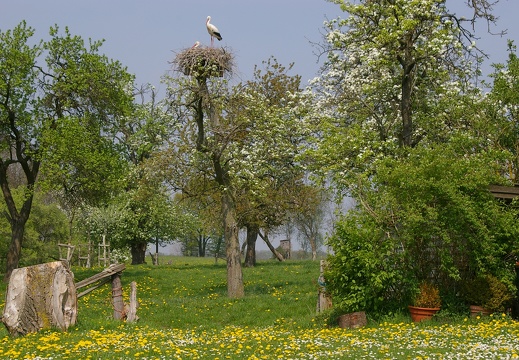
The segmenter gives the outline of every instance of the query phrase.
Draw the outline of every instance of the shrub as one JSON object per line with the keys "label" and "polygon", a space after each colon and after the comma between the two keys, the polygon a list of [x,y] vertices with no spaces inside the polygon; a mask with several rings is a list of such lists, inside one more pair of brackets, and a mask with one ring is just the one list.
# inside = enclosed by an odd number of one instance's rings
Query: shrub
{"label": "shrub", "polygon": [[499,280],[496,276],[490,275],[476,277],[469,281],[465,282],[462,288],[462,295],[467,302],[471,305],[477,305],[494,312],[505,312],[505,305],[513,298],[512,293],[503,282]]}
{"label": "shrub", "polygon": [[430,308],[441,308],[441,300],[439,291],[438,287],[433,284],[429,282],[422,282],[420,285],[419,290],[415,298],[414,297],[413,305],[417,307]]}
{"label": "shrub", "polygon": [[379,310],[390,304],[410,304],[416,289],[412,279],[426,279],[433,275],[442,293],[453,293],[459,281],[467,276],[468,272],[485,273],[490,269],[508,279],[511,275],[509,264],[505,261],[506,255],[514,253],[519,230],[517,221],[518,207],[505,207],[493,198],[488,189],[489,184],[499,181],[496,170],[491,165],[497,163],[499,157],[491,152],[479,153],[465,153],[472,145],[467,139],[452,139],[451,143],[441,144],[431,148],[420,148],[406,149],[406,155],[399,158],[387,157],[378,161],[375,171],[368,177],[358,179],[358,183],[349,190],[357,205],[341,219],[328,243],[332,247],[334,255],[330,257],[330,269],[327,279],[334,298],[334,304],[341,303],[349,310]]}
{"label": "shrub", "polygon": [[404,292],[411,287],[404,285],[408,277],[403,269],[394,265],[402,262],[401,253],[396,244],[381,231],[376,229],[376,225],[372,218],[364,216],[364,214],[351,211],[348,217],[337,223],[334,235],[327,242],[334,248],[335,254],[328,257],[325,275],[327,290],[332,296],[335,307],[339,307],[345,313],[361,311],[381,313],[397,309],[399,305],[409,299],[410,295]]}

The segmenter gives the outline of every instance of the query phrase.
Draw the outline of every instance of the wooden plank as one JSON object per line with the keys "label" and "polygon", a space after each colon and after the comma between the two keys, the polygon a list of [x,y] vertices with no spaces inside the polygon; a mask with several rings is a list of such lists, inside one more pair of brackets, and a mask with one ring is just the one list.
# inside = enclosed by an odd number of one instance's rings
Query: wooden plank
{"label": "wooden plank", "polygon": [[79,298],[86,295],[100,287],[105,284],[109,282],[110,282],[110,278],[104,278],[97,284],[77,295],[77,298]]}
{"label": "wooden plank", "polygon": [[490,185],[489,188],[490,192],[492,193],[494,197],[498,198],[507,199],[513,199],[517,197],[519,197],[519,186],[506,186],[494,185]]}
{"label": "wooden plank", "polygon": [[504,199],[514,199],[518,197],[519,195],[503,193],[493,193],[493,195],[495,198]]}
{"label": "wooden plank", "polygon": [[489,188],[491,192],[500,193],[504,193],[515,194],[519,195],[519,186],[506,186],[494,185],[490,185]]}
{"label": "wooden plank", "polygon": [[75,285],[77,290],[78,289],[82,287],[87,286],[97,281],[113,275],[123,271],[125,268],[125,264],[112,264],[101,272],[91,277],[78,282]]}

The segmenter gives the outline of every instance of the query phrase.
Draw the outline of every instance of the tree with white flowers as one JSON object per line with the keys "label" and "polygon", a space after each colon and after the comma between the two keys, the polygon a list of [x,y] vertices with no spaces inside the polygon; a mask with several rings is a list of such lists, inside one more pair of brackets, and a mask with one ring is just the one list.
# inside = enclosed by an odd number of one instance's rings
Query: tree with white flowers
{"label": "tree with white flowers", "polygon": [[432,143],[446,140],[452,131],[463,128],[467,120],[457,109],[461,94],[480,93],[473,87],[479,73],[481,50],[476,47],[475,36],[468,27],[472,20],[482,17],[489,21],[496,21],[489,13],[491,6],[484,0],[470,1],[474,11],[472,19],[467,20],[450,12],[444,0],[388,0],[348,1],[336,0],[347,16],[325,22],[326,32],[321,53],[327,57],[320,76],[313,80],[313,89],[318,97],[317,110],[323,120],[320,124],[321,148],[327,153],[322,159],[327,170],[332,170],[339,183],[348,182],[347,188],[356,181],[344,173],[344,169],[350,169],[350,175],[367,172],[374,161],[387,155],[394,155],[398,148],[415,147],[421,142]]}
{"label": "tree with white flowers", "polygon": [[191,77],[173,77],[166,79],[168,86],[168,102],[171,107],[170,113],[177,121],[176,132],[167,149],[155,158],[156,169],[164,173],[172,188],[183,192],[185,196],[206,196],[211,194],[220,201],[220,213],[226,247],[227,269],[227,285],[229,297],[236,298],[244,296],[238,232],[240,226],[239,221],[238,206],[245,192],[248,200],[257,204],[266,203],[272,188],[292,173],[290,169],[300,167],[296,159],[304,147],[303,140],[307,128],[304,116],[306,95],[291,85],[299,83],[299,77],[287,76],[288,69],[272,60],[266,73],[258,72],[254,81],[231,87],[225,78],[207,76],[207,68],[202,67],[199,73],[192,73]]}

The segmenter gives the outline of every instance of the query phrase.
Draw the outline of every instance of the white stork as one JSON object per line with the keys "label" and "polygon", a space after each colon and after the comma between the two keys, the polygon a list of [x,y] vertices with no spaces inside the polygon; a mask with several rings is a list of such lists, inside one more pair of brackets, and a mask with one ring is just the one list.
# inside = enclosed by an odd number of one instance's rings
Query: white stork
{"label": "white stork", "polygon": [[206,24],[207,30],[211,37],[211,46],[213,46],[214,42],[214,38],[216,38],[220,41],[222,40],[222,36],[220,35],[219,31],[216,26],[210,23],[211,17],[212,16],[208,16],[206,22]]}
{"label": "white stork", "polygon": [[198,41],[197,40],[191,48],[192,49],[194,49],[200,46],[200,42]]}

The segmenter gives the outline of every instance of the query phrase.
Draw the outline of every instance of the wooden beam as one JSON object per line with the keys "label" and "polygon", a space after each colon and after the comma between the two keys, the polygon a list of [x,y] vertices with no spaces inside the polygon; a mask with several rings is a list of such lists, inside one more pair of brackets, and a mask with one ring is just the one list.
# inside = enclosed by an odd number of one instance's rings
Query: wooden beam
{"label": "wooden beam", "polygon": [[76,289],[78,289],[82,287],[87,286],[97,281],[121,272],[125,269],[125,264],[112,264],[101,272],[93,276],[78,282],[75,285]]}
{"label": "wooden beam", "polygon": [[508,186],[490,185],[489,188],[490,192],[492,193],[494,197],[498,198],[507,199],[513,199],[517,197],[519,197],[519,186]]}
{"label": "wooden beam", "polygon": [[79,298],[86,295],[100,287],[105,284],[109,282],[110,282],[111,279],[109,278],[104,278],[97,284],[89,288],[76,296]]}

